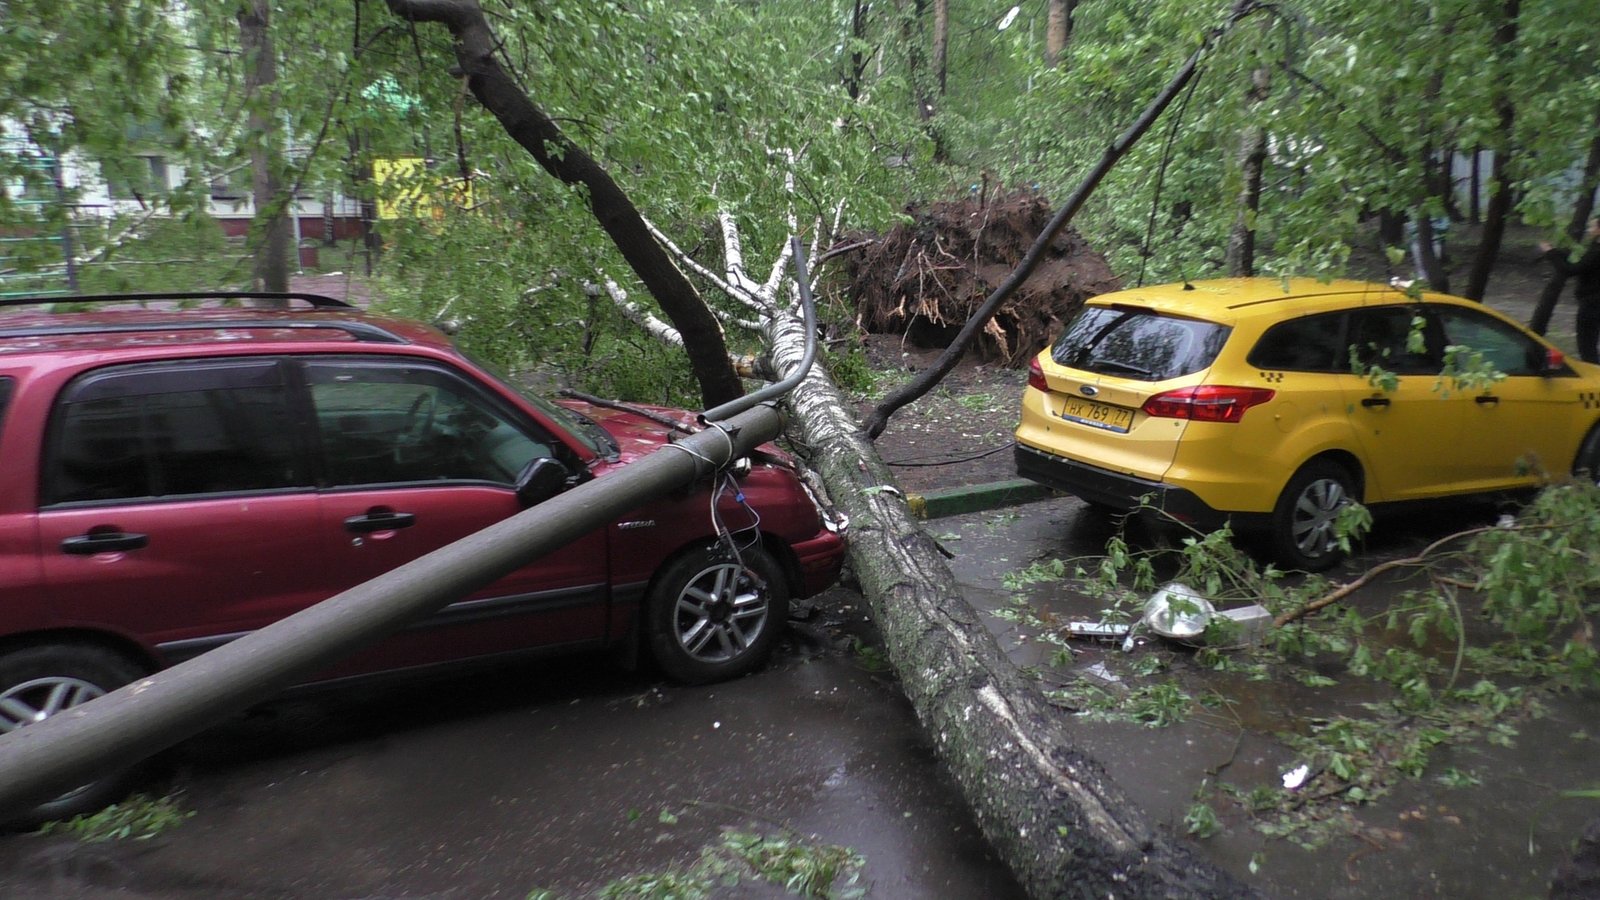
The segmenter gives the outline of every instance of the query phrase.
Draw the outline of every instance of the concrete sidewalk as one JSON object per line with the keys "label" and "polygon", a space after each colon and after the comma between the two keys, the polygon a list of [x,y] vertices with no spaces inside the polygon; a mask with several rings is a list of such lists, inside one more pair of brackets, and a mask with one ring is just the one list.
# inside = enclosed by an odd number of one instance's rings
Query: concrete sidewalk
{"label": "concrete sidewalk", "polygon": [[1055,495],[1052,489],[1026,479],[1012,479],[1002,481],[907,494],[906,501],[913,514],[921,519],[934,519],[1030,503],[1050,498]]}

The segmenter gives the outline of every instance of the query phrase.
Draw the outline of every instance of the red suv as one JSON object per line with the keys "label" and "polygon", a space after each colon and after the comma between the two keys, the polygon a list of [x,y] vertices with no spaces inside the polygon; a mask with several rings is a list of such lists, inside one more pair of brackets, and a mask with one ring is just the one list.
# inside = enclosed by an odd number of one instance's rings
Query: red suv
{"label": "red suv", "polygon": [[[499,521],[540,500],[524,474],[559,462],[570,485],[609,475],[694,424],[682,410],[550,401],[514,385],[422,323],[362,312],[324,296],[274,295],[292,308],[260,309],[236,305],[269,295],[227,295],[236,306],[185,308],[193,295],[74,298],[68,312],[41,310],[41,301],[3,301],[0,326],[0,733],[25,726],[159,668],[181,662]],[[785,621],[789,598],[810,596],[836,579],[844,550],[783,453],[765,446],[745,466],[642,507],[316,676],[318,681],[538,651],[640,645],[670,676],[695,683],[739,675],[763,663]],[[38,812],[53,817],[97,807],[120,785],[106,783],[66,795]]]}

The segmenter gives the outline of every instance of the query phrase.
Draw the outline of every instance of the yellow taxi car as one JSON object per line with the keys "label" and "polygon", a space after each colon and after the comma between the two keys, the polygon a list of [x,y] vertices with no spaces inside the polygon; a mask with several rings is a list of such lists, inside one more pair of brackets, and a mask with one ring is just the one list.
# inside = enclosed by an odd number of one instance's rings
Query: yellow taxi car
{"label": "yellow taxi car", "polygon": [[[1352,499],[1376,508],[1398,503],[1525,491],[1567,471],[1600,473],[1600,366],[1565,359],[1562,352],[1512,320],[1474,301],[1428,292],[1415,297],[1387,284],[1300,279],[1240,278],[1142,287],[1093,297],[1031,364],[1015,449],[1018,474],[1110,509],[1130,510],[1144,503],[1203,530],[1231,521],[1235,530],[1263,533],[1276,560],[1288,568],[1322,571],[1340,560],[1333,522]],[[1467,369],[1490,377],[1461,378]]]}

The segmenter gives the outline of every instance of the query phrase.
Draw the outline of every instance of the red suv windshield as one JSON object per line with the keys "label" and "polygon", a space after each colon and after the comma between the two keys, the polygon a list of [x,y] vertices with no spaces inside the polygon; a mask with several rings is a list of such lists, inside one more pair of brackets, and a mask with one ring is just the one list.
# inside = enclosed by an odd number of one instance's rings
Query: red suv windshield
{"label": "red suv windshield", "polygon": [[546,398],[520,385],[496,365],[462,350],[458,346],[457,351],[493,377],[523,397],[527,402],[549,418],[564,426],[571,435],[586,445],[591,452],[601,456],[613,456],[617,451],[614,440],[595,422],[557,405]]}

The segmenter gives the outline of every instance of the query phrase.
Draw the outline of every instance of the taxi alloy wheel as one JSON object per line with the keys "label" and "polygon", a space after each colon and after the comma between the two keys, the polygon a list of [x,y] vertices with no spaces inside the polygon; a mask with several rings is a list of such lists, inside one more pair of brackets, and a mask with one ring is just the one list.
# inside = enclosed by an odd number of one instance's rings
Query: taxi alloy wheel
{"label": "taxi alloy wheel", "polygon": [[1331,568],[1344,556],[1338,544],[1335,526],[1339,514],[1345,506],[1356,500],[1353,478],[1345,468],[1327,460],[1315,460],[1298,471],[1282,492],[1273,513],[1270,536],[1275,557],[1285,568],[1316,572]]}

